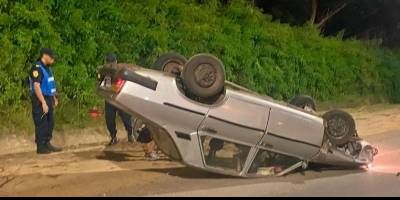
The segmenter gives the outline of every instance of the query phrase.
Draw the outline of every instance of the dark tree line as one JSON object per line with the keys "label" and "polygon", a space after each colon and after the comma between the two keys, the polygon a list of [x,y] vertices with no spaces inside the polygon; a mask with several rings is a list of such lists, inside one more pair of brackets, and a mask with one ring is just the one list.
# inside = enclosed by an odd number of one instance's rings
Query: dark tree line
{"label": "dark tree line", "polygon": [[254,0],[255,5],[259,6],[264,12],[272,15],[274,20],[279,20],[280,22],[287,23],[294,25],[302,25],[306,23],[311,23],[320,28],[323,35],[332,35],[343,34],[343,38],[357,38],[367,40],[373,39],[388,47],[400,47],[400,0]]}

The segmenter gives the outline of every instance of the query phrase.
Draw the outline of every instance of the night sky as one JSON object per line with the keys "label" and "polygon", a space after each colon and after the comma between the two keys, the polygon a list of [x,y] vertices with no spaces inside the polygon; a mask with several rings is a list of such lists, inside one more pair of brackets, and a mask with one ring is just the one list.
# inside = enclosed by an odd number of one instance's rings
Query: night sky
{"label": "night sky", "polygon": [[[330,19],[321,29],[321,33],[325,35],[332,35],[343,34],[343,38],[356,38],[366,40],[376,39],[381,44],[387,47],[391,47],[400,48],[400,34],[398,34],[400,30],[400,0],[319,0],[317,16],[317,22],[321,20],[330,11],[332,11],[346,3],[344,8]],[[265,13],[272,15],[274,20],[284,23],[289,23],[293,25],[302,25],[309,21],[312,11],[312,0],[255,0],[256,5],[263,9]]]}

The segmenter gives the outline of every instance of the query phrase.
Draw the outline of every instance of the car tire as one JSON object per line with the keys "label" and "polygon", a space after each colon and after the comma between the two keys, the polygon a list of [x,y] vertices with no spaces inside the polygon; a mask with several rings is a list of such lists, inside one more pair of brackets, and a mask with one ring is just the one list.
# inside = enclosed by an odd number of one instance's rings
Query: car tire
{"label": "car tire", "polygon": [[155,63],[154,62],[153,68],[157,69],[161,71],[176,75],[176,76],[180,76],[186,63],[187,63],[187,59],[183,56],[179,54],[174,52],[169,52],[171,53],[167,53],[160,56]]}
{"label": "car tire", "polygon": [[290,104],[305,110],[307,111],[311,111],[316,112],[316,104],[313,98],[312,98],[308,96],[297,96],[293,98],[289,103]]}
{"label": "car tire", "polygon": [[192,57],[187,63],[183,70],[182,77],[183,83],[186,89],[190,94],[203,99],[208,99],[217,97],[221,94],[225,86],[225,69],[223,63],[216,57],[212,55],[208,54],[199,54]]}
{"label": "car tire", "polygon": [[354,137],[357,135],[356,130],[355,120],[353,118],[349,113],[339,110],[333,110],[324,114],[322,117],[324,119],[325,127],[325,132],[328,138],[331,143],[337,146],[341,146],[349,142]]}

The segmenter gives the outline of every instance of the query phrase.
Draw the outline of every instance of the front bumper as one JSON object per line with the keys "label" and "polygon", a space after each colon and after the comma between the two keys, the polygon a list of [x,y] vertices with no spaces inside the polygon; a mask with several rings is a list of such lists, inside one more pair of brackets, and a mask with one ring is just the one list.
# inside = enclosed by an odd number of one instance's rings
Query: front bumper
{"label": "front bumper", "polygon": [[325,143],[321,149],[319,153],[311,162],[330,165],[335,166],[354,167],[358,167],[367,166],[373,163],[374,159],[378,152],[377,148],[373,147],[372,145],[367,142],[363,140],[359,140],[355,143],[360,146],[359,150],[355,154],[348,149],[336,147],[331,146],[329,143]]}

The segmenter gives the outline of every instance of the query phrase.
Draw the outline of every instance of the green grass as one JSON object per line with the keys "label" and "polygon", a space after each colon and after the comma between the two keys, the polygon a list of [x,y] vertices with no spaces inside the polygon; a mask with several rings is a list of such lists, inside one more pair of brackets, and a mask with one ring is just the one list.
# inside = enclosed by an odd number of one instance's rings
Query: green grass
{"label": "green grass", "polygon": [[[60,106],[55,109],[55,124],[54,131],[63,131],[73,129],[78,129],[89,128],[94,127],[105,126],[104,112],[100,117],[96,118],[92,118],[89,113],[89,108],[83,107],[81,108],[74,104],[69,103],[65,104],[60,104]],[[34,125],[31,112],[31,107],[30,103],[26,103],[24,108],[4,110],[1,112],[2,114],[0,117],[0,127],[6,128],[3,130],[0,129],[0,134],[7,134],[11,129],[13,133],[32,135],[34,135]],[[98,108],[103,111],[103,107]]]}
{"label": "green grass", "polygon": [[350,96],[338,97],[334,99],[321,102],[317,102],[318,106],[318,110],[343,109],[354,108],[356,107],[365,106],[371,106],[379,104],[390,104],[387,99],[381,98],[383,97],[380,98],[374,95],[369,95],[371,96],[362,96],[364,97],[356,96]]}

